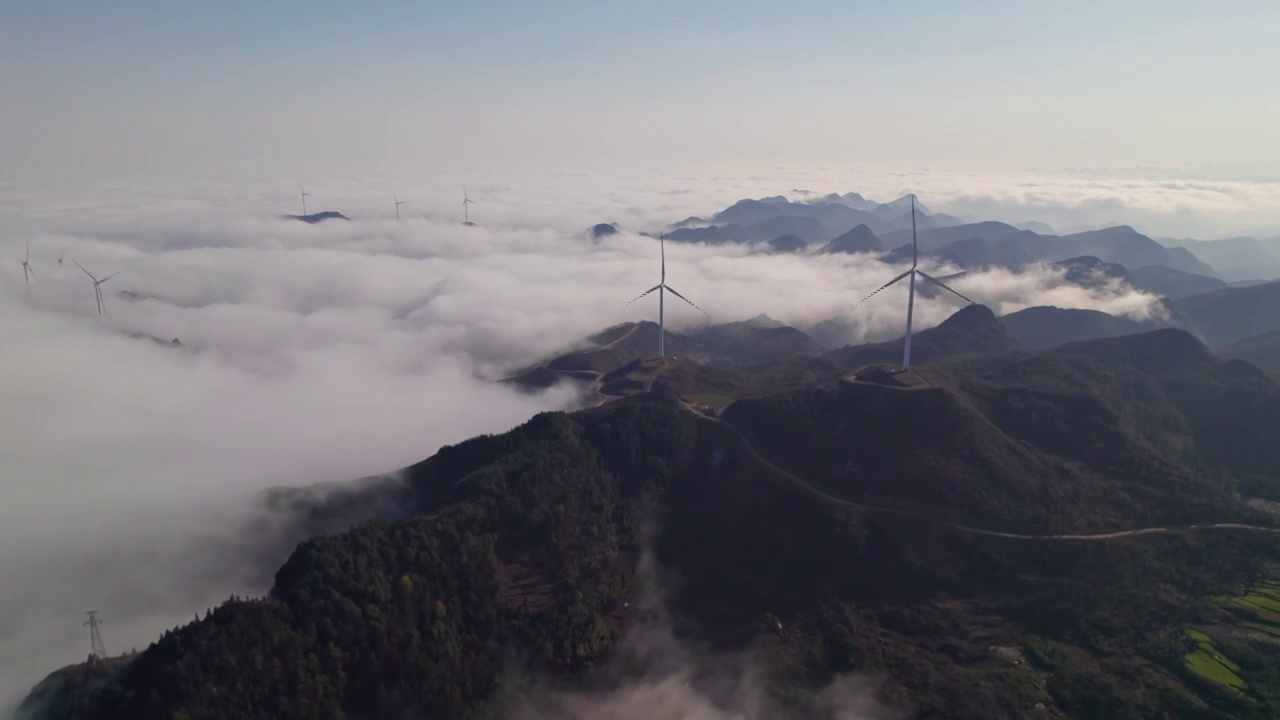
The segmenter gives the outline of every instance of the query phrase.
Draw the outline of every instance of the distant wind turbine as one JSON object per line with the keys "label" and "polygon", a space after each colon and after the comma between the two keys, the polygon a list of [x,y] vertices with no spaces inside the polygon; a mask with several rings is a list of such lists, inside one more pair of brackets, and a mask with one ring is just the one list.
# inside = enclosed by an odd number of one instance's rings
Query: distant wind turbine
{"label": "distant wind turbine", "polygon": [[943,283],[918,269],[918,246],[916,234],[915,205],[915,194],[911,195],[912,210],[912,264],[910,269],[874,291],[855,304],[855,308],[881,291],[904,279],[909,279],[909,294],[902,371],[907,371],[910,367],[910,358],[914,304],[915,280],[917,275],[956,295],[972,305],[974,301],[961,294]]}
{"label": "distant wind turbine", "polygon": [[669,292],[701,312],[706,313],[701,308],[666,284],[665,279],[665,234],[660,235],[661,267],[660,283],[627,303],[631,304],[656,291],[659,293],[659,319],[658,358],[665,359],[665,302],[664,293]]}
{"label": "distant wind turbine", "polygon": [[299,182],[300,193],[302,205],[302,215],[305,216],[307,215],[306,204],[306,199],[309,195],[305,190]]}
{"label": "distant wind turbine", "polygon": [[28,240],[26,247],[26,254],[25,258],[21,263],[24,273],[24,279],[28,287],[31,279],[35,277],[34,271],[31,267],[29,262],[30,256],[30,244]]}
{"label": "distant wind turbine", "polygon": [[90,277],[93,282],[99,315],[105,314],[105,306],[103,294],[100,288],[101,285],[119,273],[114,273],[101,279],[99,279],[94,276],[76,261],[73,261],[84,273]]}
{"label": "distant wind turbine", "polygon": [[405,203],[403,201],[399,201],[397,196],[393,193],[393,198],[395,205],[396,220],[400,220],[400,206]]}
{"label": "distant wind turbine", "polygon": [[464,184],[463,188],[464,194],[464,199],[462,203],[462,206],[464,210],[464,225],[471,226],[476,225],[469,220],[469,205],[475,205],[476,203],[470,200]]}
{"label": "distant wind turbine", "polygon": [[63,265],[65,253],[65,248],[60,248],[60,252],[58,260],[58,265],[61,266]]}

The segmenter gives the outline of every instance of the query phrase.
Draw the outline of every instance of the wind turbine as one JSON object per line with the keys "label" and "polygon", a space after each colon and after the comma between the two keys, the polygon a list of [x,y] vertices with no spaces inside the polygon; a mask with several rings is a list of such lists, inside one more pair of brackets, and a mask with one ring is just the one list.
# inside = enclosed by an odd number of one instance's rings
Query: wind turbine
{"label": "wind turbine", "polygon": [[306,206],[306,199],[309,195],[305,190],[299,182],[300,193],[302,205],[302,215],[305,216],[307,215]]}
{"label": "wind turbine", "polygon": [[31,267],[29,262],[30,256],[30,244],[28,240],[26,247],[26,254],[25,258],[21,263],[24,273],[24,279],[29,289],[30,280],[35,277],[34,271]]}
{"label": "wind turbine", "polygon": [[400,206],[405,203],[403,201],[399,201],[397,196],[393,193],[393,198],[395,205],[396,220],[400,220]]}
{"label": "wind turbine", "polygon": [[84,273],[90,277],[93,282],[99,315],[105,314],[105,307],[104,298],[100,286],[119,273],[114,273],[99,280],[77,262],[73,261]]}
{"label": "wind turbine", "polygon": [[658,347],[658,357],[665,360],[665,302],[664,293],[669,292],[701,312],[706,313],[701,308],[666,284],[665,279],[665,234],[660,235],[661,265],[660,283],[627,303],[631,304],[656,291],[659,293],[659,324]]}
{"label": "wind turbine", "polygon": [[476,225],[469,220],[469,212],[468,205],[475,205],[474,201],[470,200],[464,184],[463,188],[464,194],[464,199],[462,203],[462,206],[464,210],[464,225],[469,226],[474,226]]}
{"label": "wind turbine", "polygon": [[910,367],[910,357],[916,276],[923,278],[956,295],[972,305],[974,301],[961,294],[938,280],[918,269],[918,246],[916,234],[915,205],[915,195],[911,195],[912,208],[912,263],[910,269],[874,291],[855,304],[855,308],[876,294],[904,279],[909,279],[909,294],[902,371],[907,371]]}
{"label": "wind turbine", "polygon": [[58,265],[61,266],[63,265],[65,253],[65,248],[60,248],[60,252],[58,260]]}

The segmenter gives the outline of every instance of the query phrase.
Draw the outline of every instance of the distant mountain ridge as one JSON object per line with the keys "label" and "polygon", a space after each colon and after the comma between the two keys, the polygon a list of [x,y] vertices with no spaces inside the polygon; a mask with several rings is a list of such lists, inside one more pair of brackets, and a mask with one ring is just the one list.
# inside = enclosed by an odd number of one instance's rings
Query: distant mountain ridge
{"label": "distant mountain ridge", "polygon": [[1210,276],[1186,272],[1162,265],[1150,265],[1132,270],[1131,274],[1137,286],[1145,290],[1176,300],[1190,296],[1225,288],[1229,285],[1225,281]]}
{"label": "distant mountain ridge", "polygon": [[286,219],[298,220],[310,224],[315,224],[329,220],[339,219],[342,220],[349,220],[349,218],[339,212],[333,211],[325,211],[304,215],[286,215]]}
{"label": "distant mountain ridge", "polygon": [[1203,331],[1206,341],[1213,347],[1225,345],[1280,329],[1280,281],[1244,287],[1230,287],[1182,298],[1174,302],[1173,306],[1189,318]]}
{"label": "distant mountain ridge", "polygon": [[[666,235],[674,241],[712,244],[747,243],[777,244],[780,252],[798,252],[801,248],[797,241],[773,242],[788,235],[821,252],[892,252],[891,259],[900,261],[912,238],[911,195],[877,204],[856,193],[817,195],[805,191],[803,201],[793,201],[783,196],[741,200],[703,221],[693,217],[676,224]],[[1058,261],[1088,255],[1131,269],[1158,266],[1212,278],[1218,277],[1218,271],[1184,247],[1167,247],[1125,225],[1060,235],[1042,223],[1025,222],[1018,226],[996,221],[964,223],[953,217],[933,213],[917,199],[915,223],[920,251],[964,268],[1001,267],[1017,271],[1031,264]]]}
{"label": "distant mountain ridge", "polygon": [[[1211,241],[1186,239],[1160,238],[1160,242],[1171,248],[1181,248],[1193,253],[1215,268],[1223,279],[1229,282],[1244,280],[1271,280],[1280,279],[1280,238],[1262,239],[1251,237],[1238,237]],[[1213,273],[1201,273],[1216,277]]]}
{"label": "distant mountain ridge", "polygon": [[1019,347],[1029,350],[1042,350],[1082,341],[1131,335],[1169,328],[1194,331],[1193,327],[1181,319],[1167,306],[1167,316],[1141,320],[1136,320],[1089,309],[1036,306],[1008,314],[999,318],[1016,339]]}
{"label": "distant mountain ridge", "polygon": [[1272,376],[1280,379],[1280,328],[1260,335],[1247,338],[1216,348],[1216,352],[1223,358],[1246,360]]}
{"label": "distant mountain ridge", "polygon": [[[607,703],[635,684],[734,700],[742,685],[725,683],[715,668],[750,657],[751,704],[780,717],[833,717],[831,706],[815,706],[833,677],[853,672],[876,678],[868,693],[910,719],[1274,718],[1280,686],[1271,604],[1280,570],[1276,522],[1237,496],[1280,497],[1280,388],[1242,361],[1222,361],[1186,332],[1170,330],[1072,344],[1046,353],[1010,349],[990,311],[973,305],[934,330],[938,361],[884,383],[869,370],[811,361],[822,373],[798,378],[795,357],[750,370],[709,368],[685,358],[652,365],[626,396],[576,413],[542,413],[507,433],[474,437],[403,469],[386,516],[301,542],[279,570],[267,597],[233,599],[162,636],[129,664],[86,687],[51,678],[32,696],[44,719],[517,717],[537,704],[541,687],[593,690]],[[710,656],[681,673],[653,674],[670,664],[627,650],[651,615],[679,618],[678,631]],[[1204,671],[1199,653],[1232,665],[1232,675]],[[782,329],[759,317],[722,333]],[[624,342],[632,330],[616,327],[600,340]]]}

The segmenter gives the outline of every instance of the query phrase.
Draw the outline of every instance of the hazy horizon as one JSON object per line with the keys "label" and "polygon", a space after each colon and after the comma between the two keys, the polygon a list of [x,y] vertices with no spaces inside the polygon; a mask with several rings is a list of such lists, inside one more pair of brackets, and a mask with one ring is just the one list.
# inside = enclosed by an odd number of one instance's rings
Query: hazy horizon
{"label": "hazy horizon", "polygon": [[973,170],[1044,168],[1165,168],[1235,168],[1231,179],[1280,176],[1280,101],[1265,90],[1280,71],[1271,43],[1280,30],[1280,7],[1265,2],[1083,3],[1033,7],[1001,0],[962,8],[938,1],[903,5],[817,0],[799,11],[771,2],[650,3],[642,8],[607,3],[389,2],[370,7],[331,2],[178,6],[151,0],[105,6],[81,0],[56,5],[16,0],[0,30],[0,61],[11,70],[0,79],[0,178],[19,185],[151,177],[197,180],[407,172],[610,170],[635,164],[709,167],[747,163],[813,167],[853,164],[927,165]]}
{"label": "hazy horizon", "polygon": [[[1280,6],[1262,2],[1077,3],[1037,8],[1001,0],[969,6],[812,1],[799,10],[775,2],[521,3],[501,0],[431,2],[223,4],[11,0],[0,24],[0,295],[0,457],[0,560],[7,585],[0,599],[0,714],[50,671],[85,658],[84,610],[102,610],[110,652],[140,647],[232,594],[262,595],[295,538],[282,530],[268,549],[245,527],[286,522],[261,508],[261,490],[389,473],[475,435],[504,432],[542,411],[579,409],[587,398],[570,386],[527,395],[495,381],[620,322],[656,319],[656,304],[625,304],[657,279],[658,243],[643,236],[693,215],[706,217],[745,197],[857,192],[883,202],[914,192],[929,208],[967,221],[1042,222],[1061,232],[1125,223],[1155,238],[1280,237],[1280,104],[1271,88],[1280,73]],[[860,307],[856,301],[904,268],[868,255],[765,254],[750,246],[666,245],[669,279],[708,313],[667,306],[671,330],[766,315],[803,329],[835,319],[839,341],[856,343],[900,336],[907,290],[900,284]],[[1117,281],[1084,289],[1042,262],[1021,269],[975,268],[952,284],[999,315],[1043,304],[1139,317],[1162,311],[1154,295]],[[915,327],[935,326],[958,308],[950,297],[921,297]],[[309,192],[308,211],[341,211],[353,220],[312,225],[280,219],[300,211],[299,183]],[[74,262],[105,277],[107,315],[99,318],[91,286]],[[615,221],[624,231],[594,240],[586,229]],[[465,183],[478,227],[461,226]],[[923,263],[938,275],[961,270],[934,256]],[[27,283],[20,263],[29,251],[34,280]]]}

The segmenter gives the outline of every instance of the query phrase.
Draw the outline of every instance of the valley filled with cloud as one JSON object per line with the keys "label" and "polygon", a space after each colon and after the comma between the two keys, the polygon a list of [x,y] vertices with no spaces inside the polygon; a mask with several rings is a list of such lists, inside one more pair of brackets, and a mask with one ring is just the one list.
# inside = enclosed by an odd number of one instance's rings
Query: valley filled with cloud
{"label": "valley filled with cloud", "polygon": [[[265,544],[244,529],[265,518],[260,493],[267,488],[349,480],[390,472],[474,435],[504,431],[540,411],[578,409],[587,400],[569,386],[526,395],[495,382],[613,324],[656,317],[656,302],[625,303],[658,281],[658,242],[647,236],[689,216],[706,216],[744,197],[854,191],[884,202],[913,191],[933,209],[968,220],[1040,221],[1061,231],[1124,222],[1152,235],[1218,237],[1243,228],[1280,226],[1280,181],[1138,179],[1077,173],[885,172],[757,168],[747,171],[598,174],[480,174],[466,181],[478,227],[461,226],[461,178],[307,180],[308,211],[338,210],[352,219],[311,225],[281,218],[301,209],[293,184],[106,184],[56,196],[49,191],[0,187],[0,354],[1,454],[0,555],[5,590],[0,608],[0,706],[16,703],[47,671],[86,657],[85,610],[100,610],[109,651],[143,648],[162,631],[234,594],[262,594],[295,537]],[[670,305],[667,322],[674,330],[765,315],[802,329],[840,318],[844,345],[900,336],[906,287],[894,287],[855,309],[858,300],[905,269],[869,255],[763,254],[751,246],[667,245],[667,281],[706,311]],[[1159,311],[1152,296],[1117,284],[1088,289],[1063,282],[1062,270],[1039,265],[1020,273],[1001,269],[967,273],[952,285],[1000,315],[1035,305],[1088,308],[1141,319]],[[918,327],[935,326],[960,306],[937,296],[918,303]],[[76,263],[105,281],[105,316],[97,313],[91,281]],[[586,228],[615,221],[623,232],[593,239]],[[34,282],[24,283],[20,262],[29,243]],[[396,222],[391,193],[406,201]],[[938,277],[957,268],[928,267]]]}

